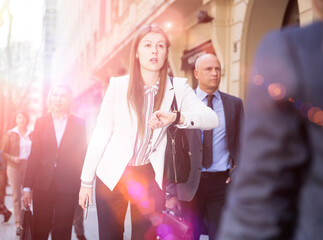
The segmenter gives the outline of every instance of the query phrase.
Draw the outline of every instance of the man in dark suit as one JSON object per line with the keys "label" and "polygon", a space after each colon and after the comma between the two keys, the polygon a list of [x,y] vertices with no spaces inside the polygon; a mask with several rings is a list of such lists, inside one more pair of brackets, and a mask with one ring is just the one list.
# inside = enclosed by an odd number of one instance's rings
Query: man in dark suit
{"label": "man in dark suit", "polygon": [[32,141],[32,146],[24,182],[24,186],[23,201],[25,206],[31,204],[31,189],[33,192],[33,240],[48,239],[50,231],[53,240],[71,239],[71,233],[75,206],[77,205],[78,193],[80,186],[80,176],[86,150],[86,134],[84,121],[70,114],[72,103],[72,94],[70,89],[64,85],[59,85],[52,88],[49,93],[47,104],[50,113],[36,120]]}
{"label": "man in dark suit", "polygon": [[[221,65],[217,57],[212,54],[206,54],[199,57],[196,62],[194,74],[198,81],[198,86],[195,92],[199,98],[216,112],[219,118],[219,126],[212,130],[207,131],[195,130],[187,130],[186,132],[188,137],[191,154],[191,172],[187,182],[176,186],[177,197],[181,202],[182,209],[185,215],[189,215],[193,222],[194,238],[198,240],[203,228],[203,218],[207,219],[207,227],[209,235],[209,239],[213,239],[217,231],[222,210],[225,200],[227,185],[230,181],[229,173],[237,163],[239,140],[240,125],[244,114],[243,105],[241,99],[219,91],[218,89],[221,78]],[[168,198],[172,195],[170,190]],[[168,200],[165,205],[168,206]]]}
{"label": "man in dark suit", "polygon": [[[271,33],[264,38],[257,52],[255,64],[257,71],[253,74],[250,82],[245,124],[243,129],[242,140],[241,161],[228,197],[228,203],[223,215],[222,225],[219,236],[220,240],[264,240],[271,239],[321,240],[323,235],[323,131],[323,77],[323,22],[319,21],[302,28],[295,27]],[[313,0],[319,9],[321,16],[323,16],[323,0]]]}

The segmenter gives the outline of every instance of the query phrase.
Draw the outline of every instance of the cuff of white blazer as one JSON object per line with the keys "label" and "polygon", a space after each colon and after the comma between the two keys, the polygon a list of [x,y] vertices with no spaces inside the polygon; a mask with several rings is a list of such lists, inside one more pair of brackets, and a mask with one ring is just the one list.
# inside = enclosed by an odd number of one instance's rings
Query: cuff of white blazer
{"label": "cuff of white blazer", "polygon": [[89,182],[81,181],[81,186],[87,188],[93,188],[93,181]]}
{"label": "cuff of white blazer", "polygon": [[188,127],[194,126],[194,122],[190,120],[187,114],[183,113],[181,113],[184,117],[184,122],[181,124],[177,124],[176,127],[185,129],[186,128],[190,128]]}
{"label": "cuff of white blazer", "polygon": [[24,187],[23,190],[23,192],[31,192],[31,188],[27,187]]}

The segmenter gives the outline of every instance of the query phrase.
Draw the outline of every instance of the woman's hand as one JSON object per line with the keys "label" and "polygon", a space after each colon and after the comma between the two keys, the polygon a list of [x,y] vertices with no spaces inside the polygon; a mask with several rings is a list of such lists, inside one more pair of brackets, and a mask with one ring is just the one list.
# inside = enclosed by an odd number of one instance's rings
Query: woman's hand
{"label": "woman's hand", "polygon": [[93,192],[93,188],[88,188],[81,186],[81,188],[79,194],[79,204],[84,210],[87,206],[86,205],[86,199],[88,199],[88,204],[91,205],[92,205],[93,201],[92,198]]}
{"label": "woman's hand", "polygon": [[27,208],[27,206],[30,207],[31,205],[31,192],[25,191],[23,191],[23,197],[22,201],[25,208]]}
{"label": "woman's hand", "polygon": [[21,160],[19,157],[15,157],[14,162],[18,164],[20,164]]}
{"label": "woman's hand", "polygon": [[[157,129],[168,125],[172,123],[176,120],[176,116],[177,114],[172,112],[166,111],[157,111],[155,112],[154,112],[150,121],[149,124],[151,129]],[[178,123],[182,123],[183,121],[183,117],[181,114],[180,122]]]}

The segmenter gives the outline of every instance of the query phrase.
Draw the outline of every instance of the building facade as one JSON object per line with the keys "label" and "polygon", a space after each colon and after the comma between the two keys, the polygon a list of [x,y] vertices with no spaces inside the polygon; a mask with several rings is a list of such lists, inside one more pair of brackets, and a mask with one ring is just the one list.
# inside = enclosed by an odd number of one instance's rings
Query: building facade
{"label": "building facade", "polygon": [[219,58],[222,65],[222,80],[220,86],[220,90],[244,99],[246,91],[246,82],[255,51],[260,40],[268,31],[281,28],[288,25],[304,25],[311,22],[315,19],[311,0],[153,0],[95,0],[91,1],[77,0],[66,1],[57,0],[58,23],[57,28],[59,43],[54,59],[56,78],[65,78],[71,83],[78,98],[79,110],[88,116],[88,111],[83,109],[84,105],[96,105],[92,108],[88,107],[91,113],[96,113],[100,100],[101,89],[106,89],[108,79],[112,76],[124,75],[128,72],[130,45],[136,30],[145,24],[156,23],[166,31],[171,41],[169,60],[170,69],[175,76],[187,77],[193,88],[197,85],[193,75],[194,62],[199,55],[208,52],[215,53]]}

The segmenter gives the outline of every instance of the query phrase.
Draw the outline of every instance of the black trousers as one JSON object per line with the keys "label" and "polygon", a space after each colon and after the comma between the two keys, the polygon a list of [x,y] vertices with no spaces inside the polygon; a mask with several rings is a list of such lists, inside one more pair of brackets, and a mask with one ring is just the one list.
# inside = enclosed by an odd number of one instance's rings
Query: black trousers
{"label": "black trousers", "polygon": [[53,177],[51,185],[49,189],[45,191],[33,190],[33,240],[47,240],[51,231],[51,240],[70,240],[71,238],[73,220],[75,207],[78,201],[78,193],[60,193],[56,187],[55,180]]}
{"label": "black trousers", "polygon": [[226,195],[226,191],[228,186],[225,182],[229,176],[229,171],[223,172],[215,172],[217,173],[205,172],[201,173],[201,177],[198,189],[196,194],[191,202],[181,202],[183,207],[184,215],[191,220],[192,224],[193,224],[194,240],[198,240],[201,234],[208,234],[210,240],[215,240],[218,230],[220,222],[222,211],[225,203]]}
{"label": "black trousers", "polygon": [[143,166],[135,166],[127,167],[118,183],[112,192],[98,177],[96,183],[96,200],[98,217],[99,231],[99,240],[122,240],[124,231],[124,223],[128,202],[130,200],[132,230],[131,239],[138,240],[145,240],[156,239],[156,228],[160,223],[160,214],[164,207],[165,203],[163,191],[159,187],[154,178],[155,176],[151,163]]}

